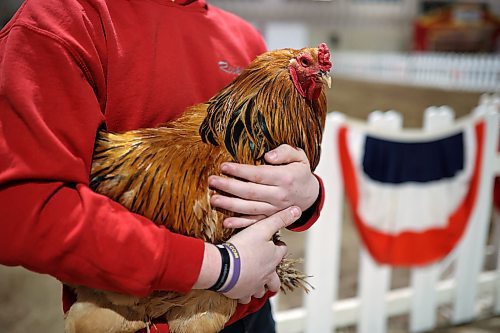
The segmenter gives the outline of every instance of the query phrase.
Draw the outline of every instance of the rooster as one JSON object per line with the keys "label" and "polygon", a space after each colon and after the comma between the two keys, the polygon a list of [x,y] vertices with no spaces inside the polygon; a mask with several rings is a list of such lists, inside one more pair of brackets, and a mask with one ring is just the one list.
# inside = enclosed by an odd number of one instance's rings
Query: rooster
{"label": "rooster", "polygon": [[[287,144],[304,150],[313,171],[319,162],[320,147],[326,114],[325,84],[330,86],[330,52],[324,43],[315,48],[284,49],[267,52],[259,56],[231,83],[207,102],[190,107],[180,118],[157,128],[140,129],[117,134],[103,131],[98,132],[91,172],[90,188],[120,203],[131,211],[142,215],[174,232],[202,239],[207,242],[217,244],[228,240],[236,231],[223,226],[223,220],[232,213],[211,208],[210,199],[213,191],[208,187],[208,176],[220,173],[219,166],[226,161],[258,165],[264,164],[264,154],[282,144]],[[66,315],[66,333],[132,332],[147,327],[149,319],[164,316],[172,333],[204,332],[215,333],[222,329],[236,309],[237,301],[216,292],[204,290],[193,290],[185,295],[174,292],[158,291],[146,297],[136,297],[74,285],[77,299]],[[283,288],[290,290],[298,286],[305,287],[303,280],[305,276],[293,267],[293,260],[285,258],[277,269]]]}

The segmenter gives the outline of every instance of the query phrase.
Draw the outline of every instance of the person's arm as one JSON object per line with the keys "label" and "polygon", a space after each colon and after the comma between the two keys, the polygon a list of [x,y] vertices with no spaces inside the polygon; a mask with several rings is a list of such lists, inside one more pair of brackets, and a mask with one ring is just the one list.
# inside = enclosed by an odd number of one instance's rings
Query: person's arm
{"label": "person's arm", "polygon": [[87,185],[96,131],[104,120],[97,94],[97,87],[83,59],[63,41],[48,32],[24,25],[17,25],[0,39],[0,204],[0,263],[8,265],[20,265],[37,272],[49,274],[65,282],[138,295],[146,295],[155,290],[189,291],[198,278],[204,253],[204,243],[199,240],[172,233],[156,226],[147,219],[131,213],[120,205],[91,191]]}
{"label": "person's arm", "polygon": [[287,145],[282,145],[266,154],[265,158],[268,165],[257,166],[233,163],[224,163],[221,167],[222,172],[229,177],[213,176],[209,178],[210,186],[224,193],[228,193],[232,195],[215,194],[211,200],[211,204],[216,207],[229,210],[242,215],[235,217],[227,218],[224,222],[225,226],[231,228],[239,228],[248,226],[263,218],[292,205],[300,207],[303,213],[301,218],[288,228],[293,231],[302,231],[307,229],[317,220],[324,201],[324,191],[321,179],[311,172],[308,159],[303,151]]}

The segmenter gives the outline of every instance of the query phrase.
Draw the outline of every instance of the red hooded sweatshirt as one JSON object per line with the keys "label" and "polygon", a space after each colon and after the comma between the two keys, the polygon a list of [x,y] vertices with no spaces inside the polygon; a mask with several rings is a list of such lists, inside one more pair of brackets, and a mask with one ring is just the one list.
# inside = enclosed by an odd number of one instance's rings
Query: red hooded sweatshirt
{"label": "red hooded sweatshirt", "polygon": [[[228,83],[259,54],[266,50],[259,32],[239,18],[199,0],[181,4],[166,0],[28,0],[0,33],[0,264],[21,265],[36,272],[49,274],[64,282],[144,296],[155,290],[189,291],[199,275],[204,249],[203,241],[170,232],[127,210],[117,203],[88,189],[89,175],[96,132],[104,124],[110,131],[121,131],[157,125],[175,118],[188,106],[207,100]],[[312,217],[297,229],[305,230],[316,220],[323,200],[319,200]],[[255,310],[262,304],[262,300],[255,301],[239,311],[239,316]]]}

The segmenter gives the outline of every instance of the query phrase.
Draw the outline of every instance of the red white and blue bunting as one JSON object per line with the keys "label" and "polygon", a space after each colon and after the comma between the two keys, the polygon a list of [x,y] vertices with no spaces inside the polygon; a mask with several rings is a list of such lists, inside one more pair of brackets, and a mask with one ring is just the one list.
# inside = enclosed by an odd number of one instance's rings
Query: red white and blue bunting
{"label": "red white and blue bunting", "polygon": [[387,135],[371,132],[368,127],[344,125],[338,131],[339,154],[343,174],[345,190],[353,212],[353,218],[365,246],[376,262],[398,266],[411,266],[427,264],[441,259],[454,249],[464,232],[477,199],[484,142],[485,128],[484,120],[471,120],[440,136],[402,136],[398,138],[397,133]]}

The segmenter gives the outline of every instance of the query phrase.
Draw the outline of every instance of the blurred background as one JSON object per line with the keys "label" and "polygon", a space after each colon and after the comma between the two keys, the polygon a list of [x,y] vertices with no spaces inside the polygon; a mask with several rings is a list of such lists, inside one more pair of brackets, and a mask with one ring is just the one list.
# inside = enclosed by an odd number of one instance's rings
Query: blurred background
{"label": "blurred background", "polygon": [[[332,88],[328,92],[329,110],[341,112],[351,117],[366,119],[369,113],[375,110],[396,110],[402,114],[404,127],[421,127],[425,108],[446,105],[452,108],[457,118],[466,115],[477,106],[482,93],[500,92],[500,0],[469,1],[465,0],[271,0],[214,0],[208,2],[241,16],[256,26],[265,38],[269,49],[285,47],[299,48],[326,42],[332,51],[334,66]],[[50,277],[29,272],[21,268],[0,266],[0,332],[63,332],[60,283]],[[360,243],[347,210],[342,222],[341,251],[342,255],[338,284],[338,299],[350,299],[358,293],[359,256]],[[478,320],[470,326],[450,327],[450,306],[440,306],[437,319],[438,332],[500,332],[500,319],[491,308],[492,296],[489,291],[479,297]],[[498,238],[490,228],[483,270],[498,269]],[[275,310],[282,311],[302,306],[303,300],[301,292],[281,296],[274,301]],[[306,238],[303,234],[285,234],[292,256],[299,257],[304,256]],[[21,0],[0,0],[0,27],[6,24],[22,2]],[[409,270],[393,269],[390,290],[410,285]],[[408,332],[408,315],[389,317],[387,332]],[[352,324],[337,329],[338,332],[358,332]],[[282,329],[279,333],[289,333]]]}

